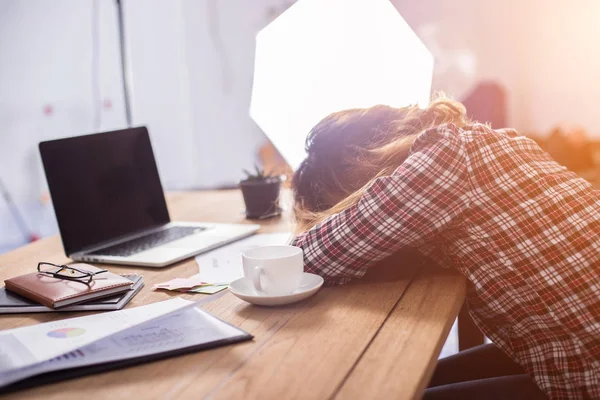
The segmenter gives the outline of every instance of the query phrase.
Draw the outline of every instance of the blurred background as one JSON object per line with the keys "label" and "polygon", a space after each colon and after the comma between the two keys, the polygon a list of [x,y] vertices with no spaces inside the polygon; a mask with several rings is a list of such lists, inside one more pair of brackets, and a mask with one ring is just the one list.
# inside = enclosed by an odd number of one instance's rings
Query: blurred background
{"label": "blurred background", "polygon": [[[536,140],[560,162],[596,183],[600,154],[600,120],[595,109],[600,103],[600,23],[600,3],[596,0],[527,0],[480,1],[474,0],[392,0],[393,4],[435,56],[434,90],[442,90],[464,102],[473,118],[491,123],[494,128],[513,127]],[[122,0],[122,5],[132,125],[148,125],[162,180],[166,190],[230,187],[242,177],[242,170],[257,162],[267,164],[278,158],[264,135],[248,115],[254,60],[254,36],[294,2],[287,0]],[[109,0],[0,0],[0,195],[0,254],[34,239],[57,232],[37,148],[39,141],[127,127],[121,64],[117,1]]]}

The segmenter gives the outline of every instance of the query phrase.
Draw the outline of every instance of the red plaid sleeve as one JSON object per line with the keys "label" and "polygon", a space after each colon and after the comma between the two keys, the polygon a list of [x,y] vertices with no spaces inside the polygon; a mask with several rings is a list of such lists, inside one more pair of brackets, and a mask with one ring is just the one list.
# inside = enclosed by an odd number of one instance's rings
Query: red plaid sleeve
{"label": "red plaid sleeve", "polygon": [[470,197],[470,189],[467,158],[459,128],[452,124],[424,132],[416,140],[407,159],[391,176],[378,178],[369,188],[357,204],[331,217],[293,239],[292,244],[303,248],[305,258],[305,270],[323,276],[328,284],[342,284],[355,277],[362,277],[371,265],[404,247],[415,247],[430,241],[435,235],[449,226],[467,208]]}

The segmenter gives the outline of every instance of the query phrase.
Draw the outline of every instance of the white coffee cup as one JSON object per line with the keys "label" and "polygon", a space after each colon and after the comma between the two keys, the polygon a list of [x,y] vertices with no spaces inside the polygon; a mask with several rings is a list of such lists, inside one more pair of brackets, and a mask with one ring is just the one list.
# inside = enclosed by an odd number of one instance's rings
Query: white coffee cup
{"label": "white coffee cup", "polygon": [[304,269],[303,260],[303,252],[301,248],[292,246],[283,245],[259,247],[245,251],[242,255],[244,277],[250,281],[257,293],[268,295],[285,295],[293,293],[300,286]]}

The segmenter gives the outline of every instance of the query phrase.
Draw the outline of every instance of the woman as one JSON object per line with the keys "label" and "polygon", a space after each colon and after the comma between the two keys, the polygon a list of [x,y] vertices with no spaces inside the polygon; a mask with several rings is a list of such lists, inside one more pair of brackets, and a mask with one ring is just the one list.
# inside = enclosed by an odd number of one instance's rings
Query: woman
{"label": "woman", "polygon": [[[382,106],[338,112],[324,119],[310,133],[307,139],[307,157],[294,175],[296,209],[300,233],[292,243],[304,249],[306,270],[323,276],[328,284],[342,284],[362,276],[376,262],[401,249],[415,248],[439,266],[456,268],[469,280],[467,299],[471,314],[479,327],[502,351],[483,349],[487,365],[502,365],[501,374],[513,379],[488,381],[488,398],[505,390],[506,398],[514,398],[518,392],[529,398],[574,399],[600,397],[600,198],[590,184],[554,161],[531,140],[517,135],[513,130],[493,130],[486,126],[468,121],[462,105],[440,97],[424,109],[413,108],[398,109]],[[427,390],[429,398],[469,398],[470,394],[481,393],[477,387],[461,384],[447,386],[453,379],[443,375],[442,361],[432,383],[443,385]]]}

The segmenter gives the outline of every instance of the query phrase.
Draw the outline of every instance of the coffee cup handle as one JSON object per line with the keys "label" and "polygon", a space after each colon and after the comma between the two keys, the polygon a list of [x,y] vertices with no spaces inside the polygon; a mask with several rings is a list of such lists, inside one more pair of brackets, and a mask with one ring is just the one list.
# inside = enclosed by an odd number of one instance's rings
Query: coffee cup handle
{"label": "coffee cup handle", "polygon": [[257,266],[255,267],[254,268],[253,281],[253,285],[256,291],[259,293],[263,291],[260,279],[264,272],[262,267],[258,266]]}

